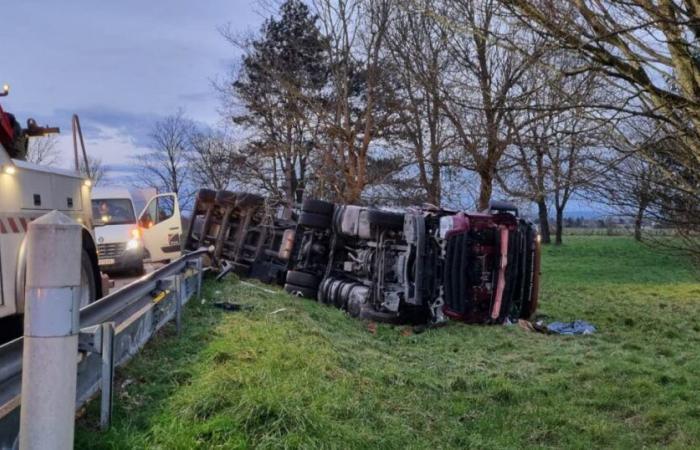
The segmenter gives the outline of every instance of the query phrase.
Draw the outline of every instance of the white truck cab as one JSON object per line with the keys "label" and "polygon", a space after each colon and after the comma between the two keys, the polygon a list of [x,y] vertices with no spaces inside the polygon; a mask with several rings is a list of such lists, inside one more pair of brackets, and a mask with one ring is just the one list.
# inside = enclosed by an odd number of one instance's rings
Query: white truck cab
{"label": "white truck cab", "polygon": [[[180,245],[181,223],[180,212],[176,195],[171,193],[158,195],[148,190],[133,190],[119,187],[95,188],[92,193],[92,208],[100,269],[105,272],[112,273],[129,271],[139,274],[143,273],[144,259],[153,262],[170,260],[179,257],[181,253]],[[137,209],[145,203],[145,208]]]}
{"label": "white truck cab", "polygon": [[102,282],[97,263],[97,254],[92,232],[92,219],[90,199],[91,181],[72,171],[33,164],[16,157],[18,152],[14,147],[20,134],[25,139],[41,128],[22,130],[12,115],[5,113],[0,106],[0,319],[23,313],[26,266],[25,241],[28,224],[33,220],[53,210],[58,210],[83,225],[82,258],[81,265],[82,271],[81,282],[82,288],[81,307],[102,296]]}
{"label": "white truck cab", "polygon": [[94,188],[92,194],[92,211],[94,223],[94,231],[97,244],[99,267],[104,272],[109,273],[129,271],[139,275],[143,273],[144,267],[144,247],[141,232],[137,222],[136,209],[132,196],[128,189],[120,188]]}

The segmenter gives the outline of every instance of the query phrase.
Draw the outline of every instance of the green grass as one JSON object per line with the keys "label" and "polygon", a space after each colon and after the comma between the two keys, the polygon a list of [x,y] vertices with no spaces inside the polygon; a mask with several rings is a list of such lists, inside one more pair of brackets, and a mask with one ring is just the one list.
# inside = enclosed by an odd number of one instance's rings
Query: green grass
{"label": "green grass", "polygon": [[[347,318],[341,311],[278,293],[271,294],[239,283],[206,284],[206,304],[191,303],[186,310],[184,335],[178,338],[168,328],[119,374],[113,425],[107,432],[97,431],[98,409],[93,403],[78,424],[76,438],[77,448],[544,448],[583,448],[700,447],[700,406],[697,392],[700,385],[699,326],[700,282],[692,268],[681,257],[658,253],[625,237],[569,237],[565,246],[545,249],[540,314],[548,320],[586,319],[600,328],[594,336],[564,337],[525,332],[516,326],[468,326],[456,323],[420,334],[411,334],[408,328],[379,325],[373,334],[365,323]],[[254,305],[251,311],[226,313],[209,306],[212,299],[227,299]]]}

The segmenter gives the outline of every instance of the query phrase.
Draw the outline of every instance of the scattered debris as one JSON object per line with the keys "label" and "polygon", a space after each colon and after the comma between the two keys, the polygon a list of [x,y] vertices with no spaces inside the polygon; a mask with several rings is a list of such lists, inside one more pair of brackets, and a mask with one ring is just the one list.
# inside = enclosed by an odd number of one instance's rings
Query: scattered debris
{"label": "scattered debris", "polygon": [[367,328],[370,333],[374,335],[376,335],[377,331],[377,323],[373,321],[370,321],[367,326]]}
{"label": "scattered debris", "polygon": [[536,331],[533,324],[529,321],[524,319],[519,319],[517,322],[518,327],[526,331],[528,331],[532,332]]}
{"label": "scattered debris", "polygon": [[524,319],[520,319],[515,323],[522,329],[526,331],[545,333],[547,333],[547,325],[541,320],[534,322],[529,321]]}
{"label": "scattered debris", "polygon": [[252,310],[253,306],[251,305],[234,303],[230,302],[215,302],[212,306],[231,312],[247,310]]}
{"label": "scattered debris", "polygon": [[[587,335],[595,333],[597,331],[594,325],[582,320],[577,320],[570,322],[553,322],[547,325],[541,320],[534,323],[523,319],[517,321],[518,327],[526,331],[534,332],[538,332],[546,334],[573,335]],[[513,324],[516,322],[512,322],[509,324]]]}
{"label": "scattered debris", "polygon": [[287,308],[282,308],[278,309],[270,313],[269,314],[269,315],[273,315],[287,310]]}
{"label": "scattered debris", "polygon": [[225,259],[222,264],[222,267],[219,273],[216,277],[215,279],[216,281],[220,281],[230,273],[234,271],[235,266],[227,261]]}
{"label": "scattered debris", "polygon": [[549,333],[565,335],[588,335],[596,332],[595,326],[583,320],[577,320],[570,322],[554,322],[549,324],[546,328]]}

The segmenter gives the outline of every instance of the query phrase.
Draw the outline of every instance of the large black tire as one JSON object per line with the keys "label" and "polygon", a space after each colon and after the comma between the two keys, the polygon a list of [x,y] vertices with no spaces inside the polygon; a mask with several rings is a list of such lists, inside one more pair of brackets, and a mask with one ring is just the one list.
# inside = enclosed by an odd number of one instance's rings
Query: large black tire
{"label": "large black tire", "polygon": [[237,202],[236,206],[243,208],[245,208],[263,205],[264,201],[264,197],[256,194],[246,193],[237,193]]}
{"label": "large black tire", "polygon": [[519,215],[517,206],[512,203],[507,201],[491,200],[489,203],[489,211],[493,213],[493,212],[500,213],[508,213],[513,214],[516,218]]}
{"label": "large black tire", "polygon": [[197,193],[197,200],[201,202],[207,203],[211,203],[215,201],[216,197],[216,191],[214,191],[210,189],[200,189]]}
{"label": "large black tire", "polygon": [[225,206],[230,206],[232,207],[236,205],[237,196],[234,192],[223,190],[219,190],[216,195],[216,203]]}
{"label": "large black tire", "polygon": [[331,217],[329,216],[306,212],[304,212],[299,216],[298,224],[306,227],[320,229],[329,228],[331,223]]}
{"label": "large black tire", "polygon": [[329,216],[333,214],[334,207],[333,203],[312,199],[307,199],[303,201],[301,211],[316,214]]}
{"label": "large black tire", "polygon": [[297,271],[291,271],[291,270],[287,272],[286,279],[286,283],[298,286],[302,286],[317,289],[319,284],[319,280],[317,276],[308,273]]}
{"label": "large black tire", "polygon": [[328,277],[323,280],[320,285],[318,290],[317,301],[323,304],[328,304],[332,303],[332,299],[330,297],[330,288],[332,284],[335,279]]}
{"label": "large black tire", "polygon": [[355,287],[356,283],[350,282],[345,282],[340,288],[334,300],[335,306],[340,309],[347,309],[350,291]]}
{"label": "large black tire", "polygon": [[136,276],[140,276],[144,275],[145,271],[144,264],[142,260],[141,262],[138,266],[133,269],[132,270],[132,274]]}
{"label": "large black tire", "polygon": [[302,286],[298,286],[288,283],[284,285],[284,290],[294,296],[299,296],[312,299],[315,299],[317,294],[317,290],[312,288]]}
{"label": "large black tire", "polygon": [[368,211],[368,223],[373,226],[384,227],[392,229],[402,229],[404,224],[404,215],[402,214],[379,210],[377,209],[372,209]]}
{"label": "large black tire", "polygon": [[86,249],[82,249],[81,260],[81,276],[80,285],[81,289],[80,298],[80,309],[95,301],[97,296],[96,275],[91,259]]}

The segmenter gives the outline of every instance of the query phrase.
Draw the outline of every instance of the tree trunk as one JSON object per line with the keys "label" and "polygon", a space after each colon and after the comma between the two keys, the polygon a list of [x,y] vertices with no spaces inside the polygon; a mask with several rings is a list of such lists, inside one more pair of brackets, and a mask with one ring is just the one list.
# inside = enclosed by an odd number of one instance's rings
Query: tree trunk
{"label": "tree trunk", "polygon": [[635,216],[634,227],[634,237],[636,241],[641,242],[642,240],[642,224],[644,215],[645,207],[640,205]]}
{"label": "tree trunk", "polygon": [[556,230],[555,245],[562,245],[563,221],[563,215],[564,209],[557,207],[556,210]]}
{"label": "tree trunk", "polygon": [[545,199],[541,199],[537,201],[539,218],[541,241],[542,244],[551,244],[551,239],[547,205]]}
{"label": "tree trunk", "polygon": [[479,171],[480,179],[480,193],[478,203],[478,210],[481,211],[486,210],[489,206],[492,194],[493,186],[493,179],[494,177],[492,171]]}
{"label": "tree trunk", "polygon": [[439,176],[434,173],[433,173],[432,177],[427,194],[427,202],[436,206],[440,206],[441,202],[441,184]]}

